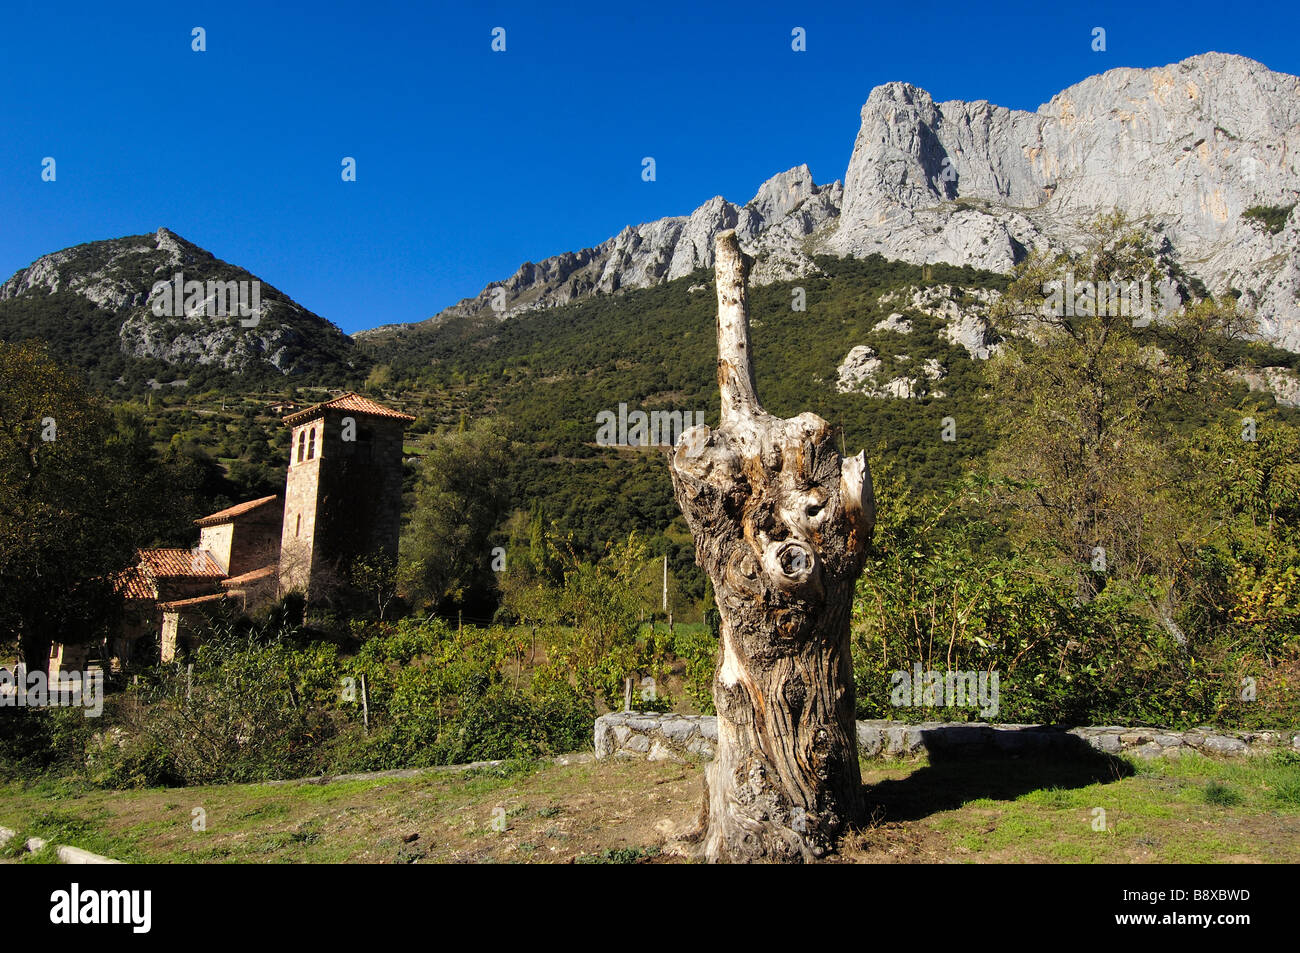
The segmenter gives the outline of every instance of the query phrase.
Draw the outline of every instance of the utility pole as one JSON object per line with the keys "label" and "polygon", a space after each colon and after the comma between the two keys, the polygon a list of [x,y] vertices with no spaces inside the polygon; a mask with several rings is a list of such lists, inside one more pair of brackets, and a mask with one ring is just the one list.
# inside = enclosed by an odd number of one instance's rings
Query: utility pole
{"label": "utility pole", "polygon": [[[663,612],[664,618],[668,619],[668,553],[663,553]],[[668,623],[668,628],[672,629],[672,623]]]}
{"label": "utility pole", "polygon": [[663,569],[662,610],[665,614],[670,635],[672,633],[673,625],[672,615],[669,609],[668,592],[668,556],[666,552],[664,556]]}
{"label": "utility pole", "polygon": [[665,553],[663,565],[663,578],[662,601],[662,611],[666,614],[668,610],[668,597],[667,593],[668,577],[668,557]]}

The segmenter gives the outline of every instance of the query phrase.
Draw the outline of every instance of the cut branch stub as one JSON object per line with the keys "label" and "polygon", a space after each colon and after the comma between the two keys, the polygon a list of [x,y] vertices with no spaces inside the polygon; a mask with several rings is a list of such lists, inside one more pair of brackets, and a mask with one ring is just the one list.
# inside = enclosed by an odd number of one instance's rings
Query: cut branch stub
{"label": "cut branch stub", "polygon": [[853,590],[873,528],[874,502],[864,454],[844,460],[835,448],[832,427],[814,413],[783,420],[766,413],[758,402],[751,360],[746,284],[750,264],[731,231],[717,238],[718,376],[722,408],[719,428],[695,427],[684,434],[669,459],[675,494],[693,534],[697,561],[711,576],[721,617],[721,644],[713,691],[720,726],[717,753],[706,774],[706,823],[701,850],[709,861],[801,860],[822,856],[861,811],[849,626]]}

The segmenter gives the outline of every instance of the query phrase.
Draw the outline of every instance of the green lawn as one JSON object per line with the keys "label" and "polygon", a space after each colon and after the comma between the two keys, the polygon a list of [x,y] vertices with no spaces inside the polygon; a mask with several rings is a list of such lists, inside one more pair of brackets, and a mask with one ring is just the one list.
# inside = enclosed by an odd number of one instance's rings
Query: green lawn
{"label": "green lawn", "polygon": [[[333,863],[338,862],[679,862],[685,853],[671,835],[688,827],[699,805],[702,766],[638,762],[591,762],[563,766],[551,764],[314,784],[256,784],[103,792],[63,781],[0,785],[0,825],[129,862]],[[990,759],[862,763],[872,823],[849,836],[835,862],[1300,862],[1300,764],[1294,756],[1223,761],[1194,756],[1180,760],[1133,762],[1098,757],[1092,762]],[[5,851],[17,857],[17,838]],[[24,860],[49,861],[49,854]]]}

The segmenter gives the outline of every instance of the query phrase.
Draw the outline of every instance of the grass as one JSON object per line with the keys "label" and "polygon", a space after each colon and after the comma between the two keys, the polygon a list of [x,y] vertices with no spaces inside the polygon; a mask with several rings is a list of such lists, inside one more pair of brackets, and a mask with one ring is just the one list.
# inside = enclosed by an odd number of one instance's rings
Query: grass
{"label": "grass", "polygon": [[1190,863],[1254,861],[1293,862],[1300,858],[1300,805],[1296,796],[1300,767],[1288,753],[1271,758],[1214,760],[1199,756],[1148,761],[1105,758],[1062,761],[1017,760],[1003,763],[996,772],[990,762],[952,762],[895,768],[876,791],[885,795],[885,813],[879,824],[852,837],[843,859],[870,860],[884,852],[890,859],[981,862]]}
{"label": "grass", "polygon": [[1231,806],[1241,803],[1241,795],[1232,788],[1217,781],[1210,781],[1204,786],[1203,795],[1206,803],[1223,806]]}
{"label": "grass", "polygon": [[[684,853],[669,834],[687,828],[699,806],[702,765],[622,761],[508,766],[497,769],[327,783],[225,785],[182,789],[96,790],[63,781],[0,785],[0,824],[59,844],[70,843],[124,861],[171,863],[398,863],[469,862],[618,864],[680,862]],[[924,862],[1175,863],[1300,861],[1300,759],[1283,754],[1272,758],[1213,760],[1199,756],[1147,762],[1096,757],[863,762],[872,822],[849,835],[832,862]],[[49,851],[23,862],[51,861]],[[3,852],[17,858],[16,841]]]}

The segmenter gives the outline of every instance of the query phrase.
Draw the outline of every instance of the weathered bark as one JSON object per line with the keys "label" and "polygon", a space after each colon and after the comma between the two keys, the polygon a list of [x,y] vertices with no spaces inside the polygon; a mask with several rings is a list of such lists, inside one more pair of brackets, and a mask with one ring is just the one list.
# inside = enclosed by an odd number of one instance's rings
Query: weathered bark
{"label": "weathered bark", "polygon": [[675,493],[693,535],[697,561],[711,577],[721,618],[719,662],[712,687],[720,731],[716,755],[706,773],[706,820],[700,851],[710,861],[800,861],[822,856],[860,815],[862,804],[854,720],[855,699],[849,635],[852,594],[873,529],[874,502],[864,454],[845,460],[836,451],[832,427],[812,412],[785,421],[765,412],[758,403],[750,354],[747,279],[751,262],[740,249],[733,231],[717,236],[716,265],[721,422],[718,428],[697,427],[685,432],[669,458]]}

